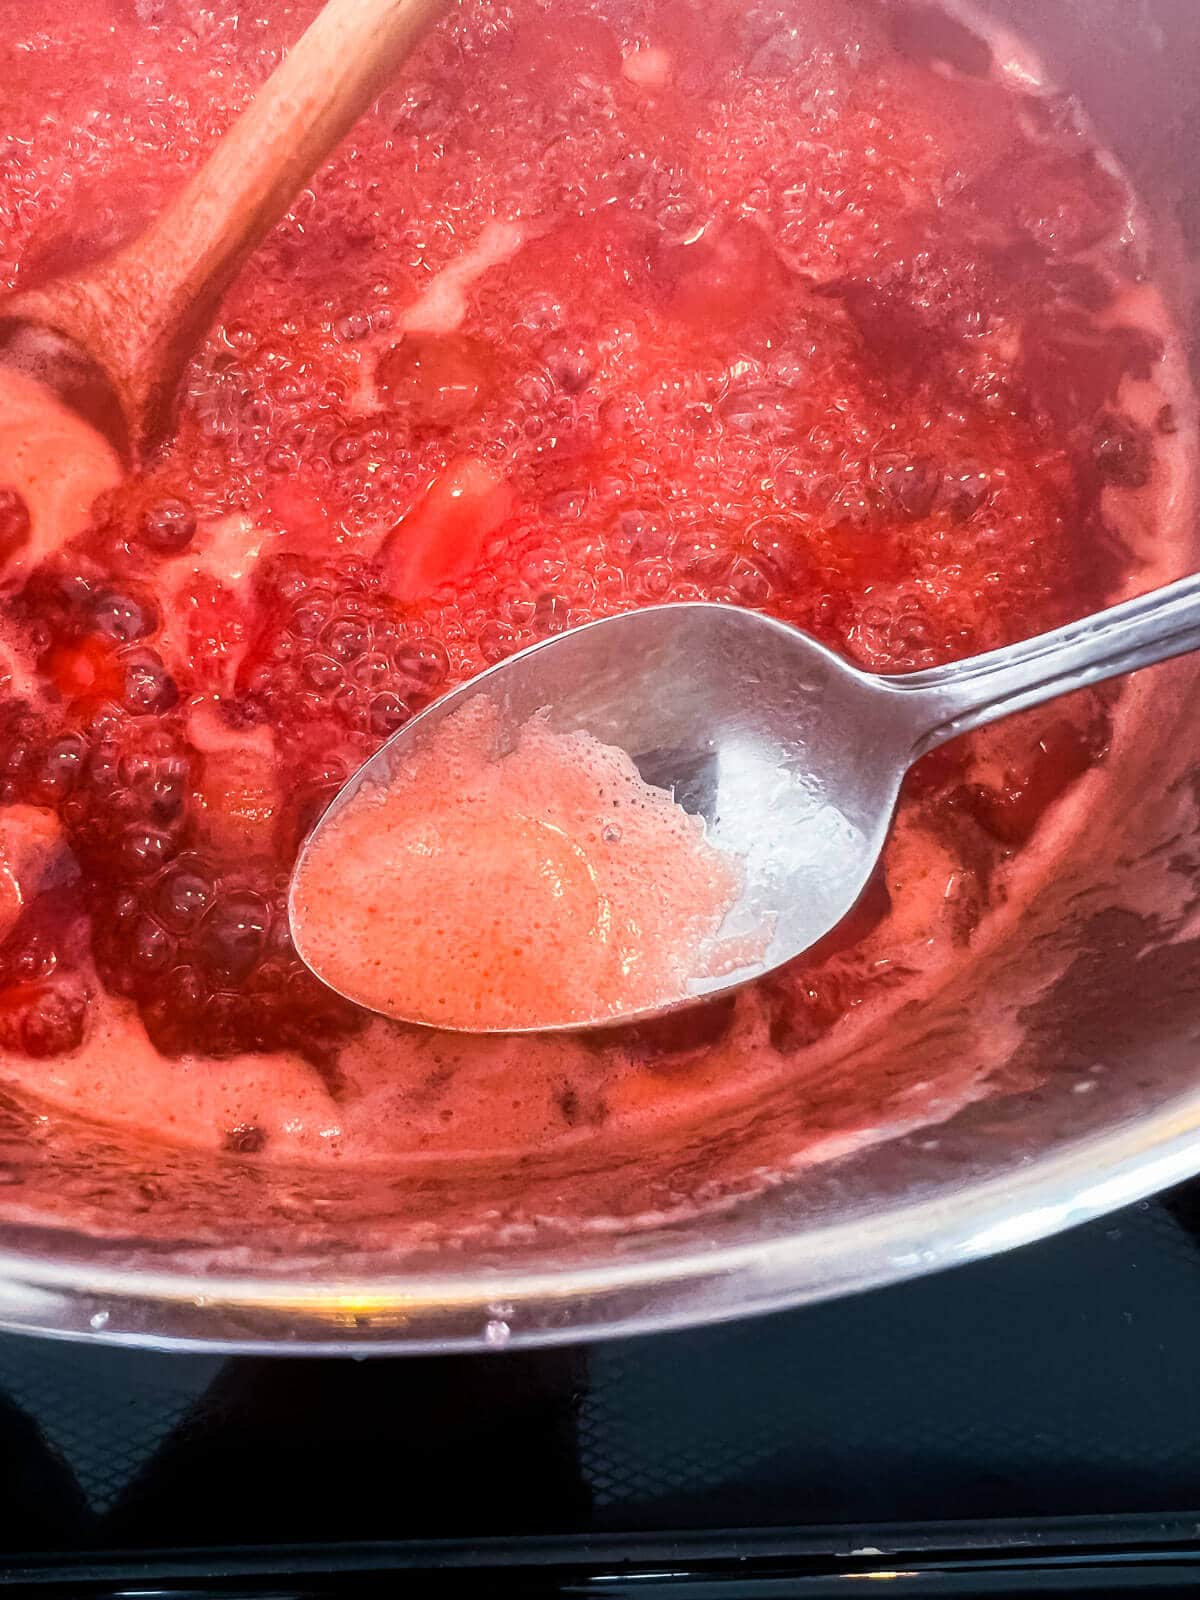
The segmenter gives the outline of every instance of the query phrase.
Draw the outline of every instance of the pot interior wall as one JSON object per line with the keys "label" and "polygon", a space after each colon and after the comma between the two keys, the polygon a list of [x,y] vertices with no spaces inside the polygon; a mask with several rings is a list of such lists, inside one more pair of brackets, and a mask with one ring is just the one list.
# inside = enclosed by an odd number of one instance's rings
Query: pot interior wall
{"label": "pot interior wall", "polygon": [[[879,1118],[901,1123],[912,1086],[986,1068],[996,1091],[943,1125],[867,1147],[838,1109],[836,1083],[793,1085],[727,1119],[651,1150],[437,1173],[285,1171],[127,1143],[91,1128],[37,1118],[15,1101],[0,1098],[0,1138],[9,1181],[0,1193],[6,1249],[59,1274],[179,1270],[311,1281],[405,1275],[410,1284],[476,1274],[503,1285],[516,1273],[630,1269],[653,1276],[666,1261],[806,1237],[812,1246],[790,1289],[791,1298],[826,1292],[857,1271],[846,1250],[876,1261],[875,1276],[898,1272],[903,1217],[919,1231],[992,1185],[1039,1170],[1064,1194],[1105,1163],[1113,1171],[1139,1154],[1129,1129],[1146,1128],[1145,1139],[1187,1134],[1200,1117],[1194,1062],[1200,1027],[1200,938],[1190,930],[1200,882],[1200,834],[1189,710],[1194,668],[1159,669],[1145,741],[1115,761],[1083,842],[1010,933],[927,1007],[902,1014],[886,1035],[864,1044],[850,1071],[879,1085]],[[1043,53],[1056,78],[1076,91],[1189,262],[1200,245],[1200,34],[1192,0],[988,0],[978,12],[1022,35]],[[786,1181],[770,1179],[819,1138],[832,1159]],[[1191,277],[1187,264],[1168,273],[1182,306]]]}

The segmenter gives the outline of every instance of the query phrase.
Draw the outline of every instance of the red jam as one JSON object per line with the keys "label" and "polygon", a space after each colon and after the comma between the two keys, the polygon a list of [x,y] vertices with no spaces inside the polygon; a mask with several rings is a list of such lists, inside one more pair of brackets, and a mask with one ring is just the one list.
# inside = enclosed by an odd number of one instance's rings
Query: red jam
{"label": "red jam", "polygon": [[[124,482],[98,458],[90,512],[36,491],[0,405],[0,568],[7,686],[0,712],[0,815],[54,836],[52,849],[9,847],[0,894],[0,1057],[5,1077],[91,1115],[206,1144],[251,1125],[263,1156],[501,1150],[701,1114],[719,1097],[750,1094],[888,991],[956,959],[1049,810],[1106,753],[1115,698],[1089,695],[940,752],[915,772],[885,874],[844,928],[792,968],[740,998],[600,1042],[463,1043],[374,1021],[309,975],[289,941],[283,897],[300,841],[345,776],[412,714],[454,683],[547,634],[639,604],[689,598],[757,606],[797,623],[866,668],[894,672],[937,665],[1081,615],[1147,572],[1121,535],[1133,511],[1159,535],[1171,420],[1164,354],[1171,332],[1129,251],[1129,195],[1060,99],[1009,89],[985,47],[898,5],[719,0],[698,18],[681,0],[518,0],[508,8],[467,2],[391,86],[239,276],[187,376],[175,440]],[[81,12],[42,0],[0,0],[7,122],[0,152],[0,284],[26,284],[110,250],[141,227],[252,94],[314,7],[212,0],[103,0]]]}

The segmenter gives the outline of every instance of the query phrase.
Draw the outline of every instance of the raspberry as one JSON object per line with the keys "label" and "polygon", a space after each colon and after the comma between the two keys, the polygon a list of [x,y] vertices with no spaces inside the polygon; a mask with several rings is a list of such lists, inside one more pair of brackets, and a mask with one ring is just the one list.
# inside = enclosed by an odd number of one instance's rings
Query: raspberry
{"label": "raspberry", "polygon": [[194,782],[195,758],[177,729],[126,722],[109,731],[117,736],[91,739],[81,775],[61,809],[72,846],[86,872],[99,881],[119,881],[128,874],[140,878],[154,873],[180,850],[188,825],[188,798]]}
{"label": "raspberry", "polygon": [[126,885],[110,894],[92,923],[96,967],[107,987],[136,1001],[152,1041],[165,1054],[227,1056],[244,1052],[293,1049],[324,1066],[339,1043],[362,1027],[366,1017],[315,980],[293,950],[286,920],[286,877],[266,879],[231,870],[223,873],[218,862],[193,853],[181,857],[139,886]]}
{"label": "raspberry", "polygon": [[81,986],[64,982],[41,984],[20,984],[0,991],[0,1045],[37,1059],[44,1059],[68,1053],[77,1048],[83,1041],[88,1001]]}
{"label": "raspberry", "polygon": [[449,669],[443,647],[423,637],[404,621],[399,607],[382,591],[378,568],[352,559],[321,565],[286,555],[264,564],[259,591],[264,624],[251,643],[236,679],[239,694],[290,737],[313,718],[331,718],[346,732],[384,738],[441,692]]}
{"label": "raspberry", "polygon": [[143,512],[138,527],[138,536],[141,543],[156,554],[169,556],[181,553],[193,540],[198,525],[194,510],[184,501],[169,497],[151,503]]}
{"label": "raspberry", "polygon": [[38,893],[26,904],[14,926],[0,945],[0,1045],[40,1059],[75,1049],[82,1042],[89,997],[79,972],[87,941],[87,899],[78,884],[61,884]]}

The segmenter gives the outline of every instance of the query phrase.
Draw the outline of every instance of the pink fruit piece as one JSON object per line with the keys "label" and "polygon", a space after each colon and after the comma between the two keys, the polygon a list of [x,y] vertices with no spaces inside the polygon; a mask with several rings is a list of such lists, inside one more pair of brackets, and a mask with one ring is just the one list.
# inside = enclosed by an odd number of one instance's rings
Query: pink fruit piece
{"label": "pink fruit piece", "polygon": [[390,535],[382,555],[387,590],[402,602],[417,603],[439,588],[469,578],[481,560],[485,542],[510,518],[516,501],[512,490],[502,476],[478,458],[464,457],[450,463]]}

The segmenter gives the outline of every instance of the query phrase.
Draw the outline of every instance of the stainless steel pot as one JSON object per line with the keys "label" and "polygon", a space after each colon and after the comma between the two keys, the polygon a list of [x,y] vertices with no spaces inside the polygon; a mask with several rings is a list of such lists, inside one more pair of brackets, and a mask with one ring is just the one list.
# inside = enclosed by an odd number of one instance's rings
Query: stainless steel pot
{"label": "stainless steel pot", "polygon": [[[1158,668],[1131,688],[1139,734],[1116,748],[1087,829],[1031,903],[938,996],[859,1047],[854,1070],[877,1087],[879,1121],[902,1125],[906,1100],[973,1075],[990,1092],[946,1123],[866,1144],[828,1086],[801,1080],[722,1122],[645,1152],[408,1174],[268,1169],[122,1142],[117,1135],[38,1117],[0,1097],[0,1326],[139,1343],[363,1353],[530,1344],[724,1318],[855,1290],[980,1257],[1092,1217],[1200,1170],[1200,777],[1191,704],[1196,667]],[[1041,50],[1053,77],[1076,92],[1162,222],[1171,286],[1186,314],[1200,241],[1200,24],[1194,0],[987,0],[980,12]],[[789,1159],[803,1147],[807,1160],[789,1175]]]}

